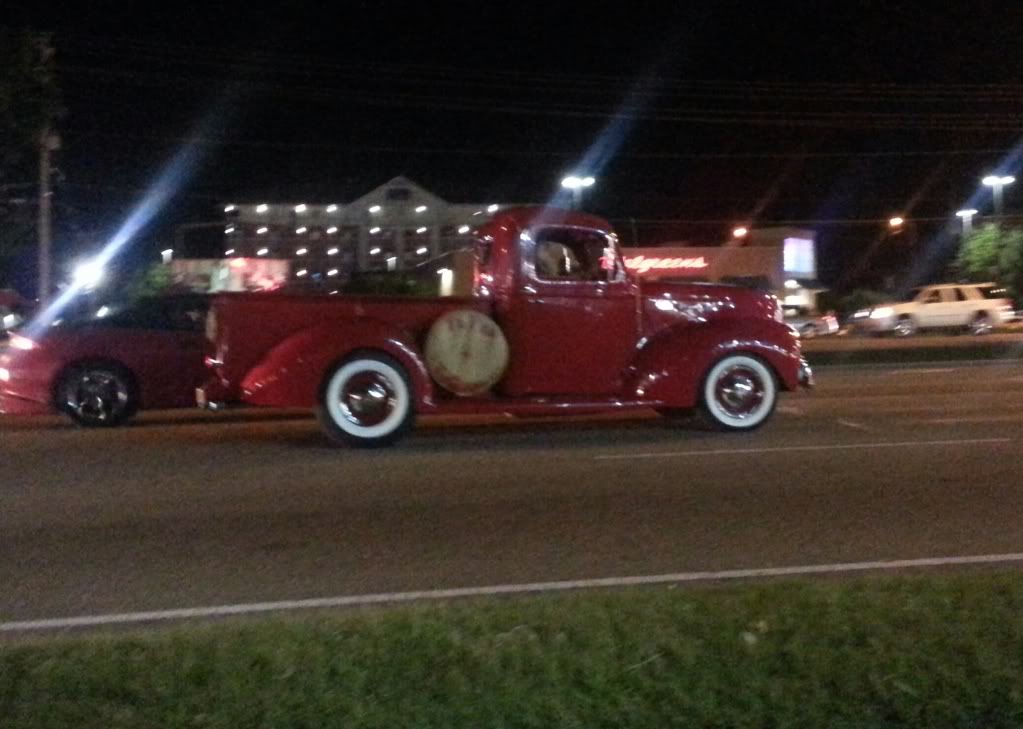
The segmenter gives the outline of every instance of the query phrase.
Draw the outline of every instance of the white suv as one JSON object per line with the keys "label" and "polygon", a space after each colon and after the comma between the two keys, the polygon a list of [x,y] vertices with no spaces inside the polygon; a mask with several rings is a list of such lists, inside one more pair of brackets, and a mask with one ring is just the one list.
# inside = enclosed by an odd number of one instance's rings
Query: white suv
{"label": "white suv", "polygon": [[941,284],[914,289],[906,301],[880,304],[870,309],[861,310],[855,313],[853,322],[856,329],[876,333],[891,332],[898,336],[909,336],[921,329],[942,328],[963,328],[977,335],[990,333],[994,328],[1012,320],[1014,316],[1013,303],[1005,289],[991,283],[979,284]]}

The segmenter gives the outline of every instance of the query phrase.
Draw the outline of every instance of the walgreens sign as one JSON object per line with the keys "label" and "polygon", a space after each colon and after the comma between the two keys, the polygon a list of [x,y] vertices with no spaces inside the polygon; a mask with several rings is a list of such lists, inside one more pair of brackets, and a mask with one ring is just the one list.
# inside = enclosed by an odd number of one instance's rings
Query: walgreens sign
{"label": "walgreens sign", "polygon": [[658,271],[671,270],[695,270],[706,269],[709,265],[704,256],[688,257],[657,257],[640,255],[630,257],[625,256],[626,269],[641,274],[654,270]]}

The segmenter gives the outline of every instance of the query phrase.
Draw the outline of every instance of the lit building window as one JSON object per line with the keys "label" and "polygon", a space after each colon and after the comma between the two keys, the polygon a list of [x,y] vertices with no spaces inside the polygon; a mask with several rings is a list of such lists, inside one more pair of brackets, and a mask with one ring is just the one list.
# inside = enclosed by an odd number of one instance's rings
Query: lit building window
{"label": "lit building window", "polygon": [[294,211],[301,214],[302,213],[306,212],[307,208],[307,204],[299,204],[294,207]]}
{"label": "lit building window", "polygon": [[380,227],[374,227],[369,230],[369,234],[374,235],[380,233],[381,229]]}
{"label": "lit building window", "polygon": [[256,230],[258,235],[262,235],[267,233],[269,228],[265,227],[261,227]]}
{"label": "lit building window", "polygon": [[264,256],[268,254],[269,252],[268,248],[263,247],[265,248],[260,248],[257,252],[257,256]]}
{"label": "lit building window", "polygon": [[332,235],[337,233],[338,232],[338,228],[336,226],[332,226],[326,230],[326,233]]}
{"label": "lit building window", "polygon": [[338,254],[339,250],[338,248],[334,247],[335,248],[330,248],[327,252],[328,257],[329,256],[333,256]]}
{"label": "lit building window", "polygon": [[420,205],[415,208],[415,212],[418,213],[422,213],[426,211],[428,209],[426,205]]}
{"label": "lit building window", "polygon": [[332,204],[328,206],[327,205],[326,212],[331,213],[335,213],[338,209],[338,205],[334,204]]}
{"label": "lit building window", "polygon": [[307,248],[303,248],[296,249],[296,255],[301,256],[305,256],[308,252]]}
{"label": "lit building window", "polygon": [[417,234],[423,234],[427,232],[427,227],[419,227],[416,231]]}
{"label": "lit building window", "polygon": [[304,227],[300,227],[295,230],[295,233],[299,235],[305,234],[307,232],[307,228],[303,226]]}
{"label": "lit building window", "polygon": [[458,228],[458,233],[463,235],[469,233],[471,228],[467,225],[463,225]]}
{"label": "lit building window", "polygon": [[380,205],[374,205],[368,208],[370,213],[375,214],[381,212],[382,208]]}
{"label": "lit building window", "polygon": [[370,255],[379,255],[381,251],[382,250],[378,247],[374,247],[369,251]]}

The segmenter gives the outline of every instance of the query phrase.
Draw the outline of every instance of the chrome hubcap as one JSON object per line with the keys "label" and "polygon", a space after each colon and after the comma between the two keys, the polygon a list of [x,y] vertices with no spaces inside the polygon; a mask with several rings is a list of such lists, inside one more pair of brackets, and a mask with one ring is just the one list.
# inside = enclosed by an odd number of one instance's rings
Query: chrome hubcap
{"label": "chrome hubcap", "polygon": [[901,336],[907,336],[912,334],[914,330],[914,326],[911,320],[907,319],[900,319],[895,326],[895,332]]}
{"label": "chrome hubcap", "polygon": [[70,383],[65,394],[66,406],[83,420],[102,423],[114,420],[122,414],[127,406],[129,397],[126,384],[113,374],[105,371],[88,371],[81,374],[77,379]]}
{"label": "chrome hubcap", "polygon": [[748,367],[738,365],[722,371],[715,384],[715,399],[724,411],[732,417],[743,419],[757,412],[764,401],[765,395],[765,387],[760,375]]}
{"label": "chrome hubcap", "polygon": [[993,328],[990,320],[985,317],[974,320],[972,327],[973,334],[988,334]]}
{"label": "chrome hubcap", "polygon": [[393,412],[397,404],[395,389],[389,379],[383,375],[375,372],[363,372],[352,376],[343,386],[340,397],[340,405],[342,413],[347,420],[360,427],[372,427],[381,423]]}

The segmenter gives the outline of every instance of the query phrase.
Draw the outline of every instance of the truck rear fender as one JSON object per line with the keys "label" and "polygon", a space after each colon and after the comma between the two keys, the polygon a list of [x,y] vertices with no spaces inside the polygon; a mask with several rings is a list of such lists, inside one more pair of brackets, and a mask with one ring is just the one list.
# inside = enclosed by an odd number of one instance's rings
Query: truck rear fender
{"label": "truck rear fender", "polygon": [[696,323],[680,323],[639,344],[626,384],[626,396],[655,401],[669,407],[688,408],[698,404],[701,382],[713,363],[728,354],[741,352],[759,357],[773,369],[783,390],[795,390],[799,386],[800,356],[798,335],[785,325],[772,320],[735,318],[726,320],[717,319],[712,325]]}
{"label": "truck rear fender", "polygon": [[316,404],[323,380],[333,367],[357,351],[373,351],[386,353],[401,363],[406,369],[411,380],[419,409],[430,409],[433,405],[434,389],[421,354],[411,335],[406,331],[375,319],[358,319],[353,321],[317,325],[294,333],[270,350],[262,360],[246,374],[242,382],[243,399],[250,404],[289,407],[310,407]]}

